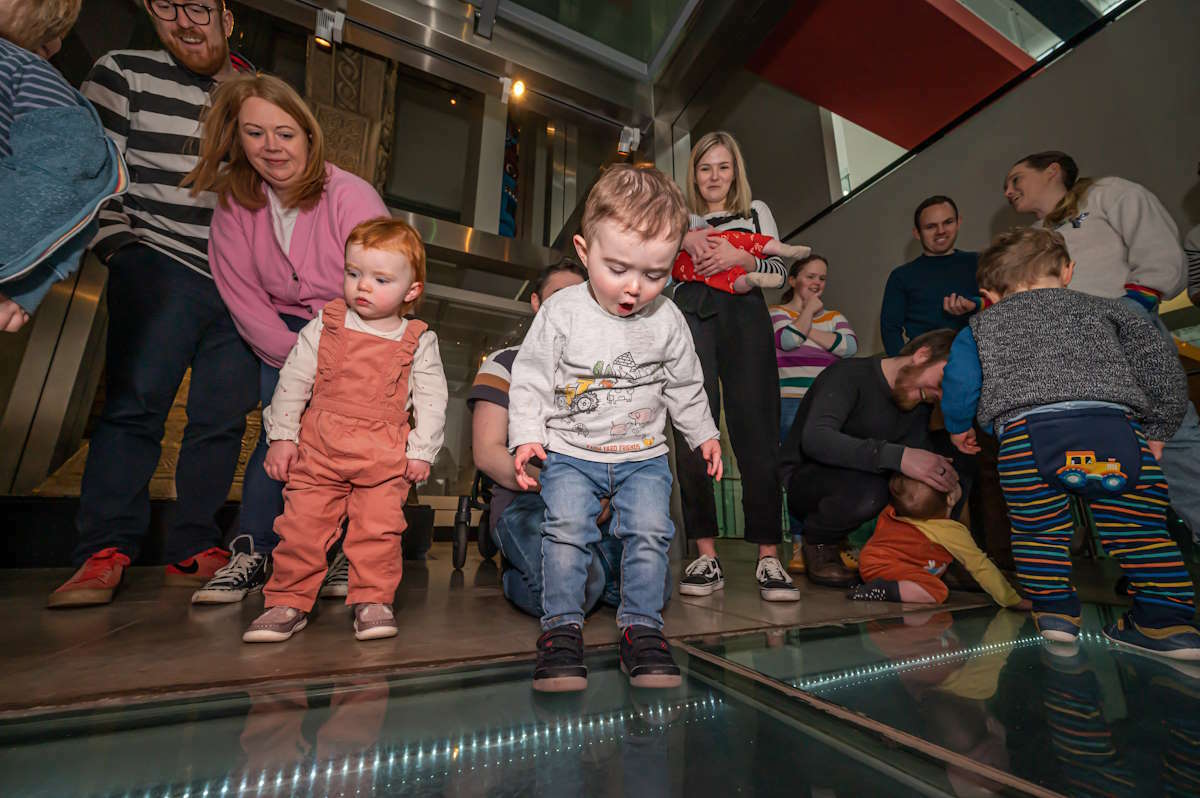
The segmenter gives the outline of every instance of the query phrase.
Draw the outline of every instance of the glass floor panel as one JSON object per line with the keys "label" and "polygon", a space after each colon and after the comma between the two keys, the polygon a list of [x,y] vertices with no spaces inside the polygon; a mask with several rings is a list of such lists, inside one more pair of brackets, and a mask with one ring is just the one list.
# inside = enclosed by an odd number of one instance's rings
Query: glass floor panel
{"label": "glass floor panel", "polygon": [[994,608],[930,612],[843,626],[749,634],[697,647],[845,708],[1041,786],[1068,795],[1200,795],[1200,664],[1185,664],[1136,654],[1112,645],[1098,631],[1121,614],[1124,608],[1085,604],[1083,636],[1076,652],[1044,644],[1027,615]]}
{"label": "glass floor panel", "polygon": [[246,796],[578,796],[611,795],[649,796],[948,795],[945,766],[897,747],[767,687],[678,651],[686,676],[681,689],[644,694],[629,687],[611,651],[592,654],[589,691],[579,696],[537,697],[529,687],[529,662],[397,677],[365,676],[286,689],[279,686],[213,696],[0,722],[0,796],[104,795],[132,798]]}

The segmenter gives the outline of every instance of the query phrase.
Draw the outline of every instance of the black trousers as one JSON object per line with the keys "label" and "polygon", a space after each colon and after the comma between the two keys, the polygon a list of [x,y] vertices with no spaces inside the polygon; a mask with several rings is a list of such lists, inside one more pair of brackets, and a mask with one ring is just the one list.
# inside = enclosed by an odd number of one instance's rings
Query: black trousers
{"label": "black trousers", "polygon": [[[782,512],[778,465],[779,386],[772,327],[765,302],[759,289],[744,295],[727,294],[699,283],[687,283],[676,290],[676,302],[684,312],[704,374],[705,388],[714,420],[719,420],[723,390],[727,429],[741,475],[746,542],[777,545],[782,539]],[[677,468],[680,485],[686,536],[691,540],[715,537],[718,533],[713,481],[707,474],[704,459],[676,433]]]}
{"label": "black trousers", "polygon": [[888,485],[890,474],[879,474],[810,462],[799,465],[791,472],[787,487],[788,504],[790,513],[803,521],[804,542],[814,544],[838,544],[862,524],[877,517],[890,500]]}
{"label": "black trousers", "polygon": [[79,539],[74,558],[76,566],[100,550],[113,546],[136,561],[150,521],[149,484],[160,457],[165,422],[187,368],[193,370],[187,402],[187,421],[175,473],[177,497],[172,526],[166,539],[166,560],[174,563],[222,543],[222,533],[214,518],[226,499],[238,461],[246,416],[258,402],[259,362],[239,334],[211,278],[198,274],[157,250],[132,243],[115,253],[109,261],[105,404],[91,439],[83,477],[77,523]]}

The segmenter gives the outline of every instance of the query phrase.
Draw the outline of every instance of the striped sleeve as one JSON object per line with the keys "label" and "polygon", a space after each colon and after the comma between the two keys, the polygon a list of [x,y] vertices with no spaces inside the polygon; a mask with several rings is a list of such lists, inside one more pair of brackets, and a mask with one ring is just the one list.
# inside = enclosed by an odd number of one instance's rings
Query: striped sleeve
{"label": "striped sleeve", "polygon": [[[95,64],[81,88],[81,92],[95,107],[108,135],[115,143],[124,157],[127,153],[127,142],[130,126],[129,103],[130,88],[127,79],[110,54],[106,55]],[[137,240],[122,198],[115,198],[104,205],[98,217],[99,231],[91,244],[101,261],[106,261],[118,249]]]}
{"label": "striped sleeve", "polygon": [[509,405],[509,391],[512,367],[518,352],[518,347],[510,347],[492,353],[482,363],[466,400],[469,409],[473,410],[477,401],[485,401],[507,409]]}
{"label": "striped sleeve", "polygon": [[75,93],[53,66],[39,58],[27,65],[21,74],[20,89],[15,93],[13,110],[16,118],[29,112],[52,107],[72,107],[80,104]]}
{"label": "striped sleeve", "polygon": [[771,319],[774,332],[776,350],[789,351],[802,345],[805,340],[805,336],[792,326],[795,317],[781,306],[773,306],[771,310]]}
{"label": "striped sleeve", "polygon": [[[779,239],[779,230],[772,213],[766,204],[756,200],[751,204],[757,212],[760,232],[775,239]],[[786,280],[788,271],[783,259],[777,256],[766,258],[756,258],[756,271],[777,274],[781,276]]]}
{"label": "striped sleeve", "polygon": [[835,311],[830,314],[827,323],[831,332],[835,334],[835,343],[829,348],[830,352],[840,358],[854,357],[858,350],[858,343],[856,335],[845,316]]}
{"label": "striped sleeve", "polygon": [[1200,224],[1190,230],[1184,242],[1184,249],[1187,261],[1187,291],[1193,302],[1200,305]]}

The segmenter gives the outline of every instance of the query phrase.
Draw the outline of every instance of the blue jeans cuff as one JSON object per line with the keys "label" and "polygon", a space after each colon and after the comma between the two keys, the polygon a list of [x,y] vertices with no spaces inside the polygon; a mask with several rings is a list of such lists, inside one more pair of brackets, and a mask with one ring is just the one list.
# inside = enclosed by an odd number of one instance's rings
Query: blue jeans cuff
{"label": "blue jeans cuff", "polygon": [[566,613],[542,620],[541,625],[542,630],[546,631],[563,626],[574,624],[582,627],[584,623],[584,616],[581,611],[580,613]]}
{"label": "blue jeans cuff", "polygon": [[643,626],[652,628],[661,631],[664,625],[662,621],[642,615],[630,614],[625,614],[617,617],[617,625],[619,629],[624,629],[630,626]]}

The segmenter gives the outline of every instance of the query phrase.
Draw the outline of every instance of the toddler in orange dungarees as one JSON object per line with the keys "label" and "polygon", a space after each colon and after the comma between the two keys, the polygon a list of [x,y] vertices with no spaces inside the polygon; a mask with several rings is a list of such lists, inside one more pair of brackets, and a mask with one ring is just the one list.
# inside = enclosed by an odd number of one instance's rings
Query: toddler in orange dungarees
{"label": "toddler in orange dungarees", "polygon": [[[350,518],[342,549],[350,564],[347,604],[353,606],[355,635],[360,641],[397,635],[392,603],[402,570],[401,534],[405,527],[403,508],[411,485],[426,479],[443,440],[447,390],[436,337],[422,321],[404,318],[422,294],[426,271],[425,254],[419,234],[405,222],[384,218],[358,224],[347,239],[343,300],[334,300],[300,332],[298,341],[285,362],[270,406],[262,413],[270,445],[264,466],[271,477],[286,482],[284,511],[274,524],[281,541],[273,552],[273,572],[264,590],[266,611],[242,635],[245,642],[281,642],[305,627],[326,570],[326,554],[339,536],[343,520]],[[416,417],[416,427],[410,425],[410,410]]]}

